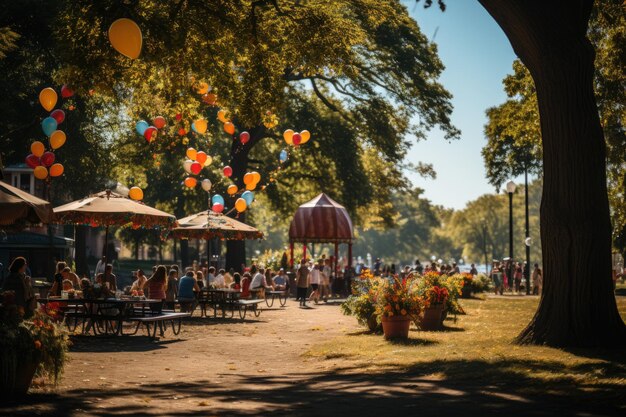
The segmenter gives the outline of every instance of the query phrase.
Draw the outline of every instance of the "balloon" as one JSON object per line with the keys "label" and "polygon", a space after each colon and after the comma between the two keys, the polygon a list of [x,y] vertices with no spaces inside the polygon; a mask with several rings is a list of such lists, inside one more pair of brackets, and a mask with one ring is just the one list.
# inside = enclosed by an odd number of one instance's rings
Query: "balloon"
{"label": "balloon", "polygon": [[135,127],[138,134],[143,136],[145,134],[144,133],[149,126],[149,125],[146,121],[142,120],[141,120],[137,122]]}
{"label": "balloon", "polygon": [[246,190],[251,191],[252,191],[256,188],[257,184],[258,183],[253,182],[253,183],[248,184],[245,186]]}
{"label": "balloon", "polygon": [[54,163],[55,159],[55,154],[51,152],[45,152],[41,157],[41,162],[43,166],[48,167],[49,167]]}
{"label": "balloon", "polygon": [[216,203],[212,205],[212,211],[216,212],[217,213],[222,213],[224,209],[224,205],[219,203]]}
{"label": "balloon", "polygon": [[183,167],[186,172],[190,174],[191,172],[191,166],[193,163],[193,161],[189,159],[183,163]]}
{"label": "balloon", "polygon": [[212,186],[212,185],[211,181],[208,179],[204,179],[201,181],[201,185],[203,189],[203,190],[209,192]]}
{"label": "balloon", "polygon": [[223,168],[223,172],[226,177],[231,177],[233,172],[231,167],[230,166],[226,166]]}
{"label": "balloon", "polygon": [[58,177],[62,175],[64,171],[64,167],[63,165],[59,163],[55,163],[50,167],[49,171],[49,175],[52,177]]}
{"label": "balloon", "polygon": [[129,189],[129,197],[133,200],[139,201],[143,199],[144,195],[143,194],[143,190],[140,188],[135,186]]}
{"label": "balloon", "polygon": [[217,116],[218,120],[222,122],[222,123],[226,123],[230,120],[226,117],[227,111],[222,109],[218,111]]}
{"label": "balloon", "polygon": [[209,89],[209,85],[205,82],[200,82],[202,83],[199,83],[196,91],[198,92],[196,93],[203,95],[208,93]]}
{"label": "balloon", "polygon": [[235,208],[238,212],[242,212],[246,210],[247,205],[246,200],[245,200],[242,198],[238,198],[235,203]]}
{"label": "balloon", "polygon": [[248,142],[250,138],[250,134],[247,132],[245,131],[240,133],[239,138],[242,144],[244,144]]}
{"label": "balloon", "polygon": [[292,139],[294,134],[294,132],[292,129],[288,129],[284,131],[283,136],[285,141],[288,145],[292,145],[293,143]]}
{"label": "balloon", "polygon": [[217,101],[217,95],[213,93],[206,93],[208,94],[204,94],[202,97],[203,102],[209,105],[214,106]]}
{"label": "balloon", "polygon": [[304,131],[300,132],[301,140],[301,144],[308,142],[311,136],[310,132],[307,130],[302,130]]}
{"label": "balloon", "polygon": [[207,155],[207,158],[205,162],[204,161],[204,166],[206,167],[210,165],[211,164],[213,160],[211,156]]}
{"label": "balloon", "polygon": [[39,157],[43,155],[45,151],[45,147],[43,143],[39,141],[36,141],[31,144],[31,152],[34,156]]}
{"label": "balloon", "polygon": [[249,184],[254,182],[254,176],[253,174],[249,172],[244,175],[243,180],[244,184],[248,185]]}
{"label": "balloon", "polygon": [[204,134],[206,132],[208,125],[207,120],[203,119],[197,119],[193,124],[195,127],[195,131],[200,134]]}
{"label": "balloon", "polygon": [[252,183],[257,184],[261,180],[261,176],[258,172],[254,171],[252,172],[251,172],[253,179]]}
{"label": "balloon", "polygon": [[191,147],[187,149],[186,154],[187,157],[192,160],[196,160],[197,156],[197,150]]}
{"label": "balloon", "polygon": [[284,149],[282,150],[281,151],[279,157],[280,162],[283,163],[287,161],[288,157],[288,152]]}
{"label": "balloon", "polygon": [[[184,128],[180,128],[178,131],[178,134],[181,136],[187,135],[185,134],[187,133]],[[192,123],[192,127],[193,129],[193,125]]]}
{"label": "balloon", "polygon": [[34,168],[34,175],[36,178],[41,180],[45,179],[48,175],[48,171],[46,167],[42,166],[38,166]]}
{"label": "balloon", "polygon": [[58,97],[56,91],[49,87],[42,89],[39,95],[39,99],[40,103],[45,110],[50,111],[54,108],[57,102]]}
{"label": "balloon", "polygon": [[166,126],[166,122],[165,118],[161,116],[157,116],[153,121],[154,126],[158,129],[161,129]]}
{"label": "balloon", "polygon": [[57,149],[63,146],[66,141],[66,135],[63,131],[59,130],[55,130],[52,134],[49,139],[50,145],[52,149]]}
{"label": "balloon", "polygon": [[41,124],[43,132],[49,137],[57,128],[57,122],[54,118],[50,117],[48,117],[43,120]]}
{"label": "balloon", "polygon": [[141,52],[142,46],[142,34],[138,25],[132,20],[125,18],[120,18],[112,23],[108,32],[109,39],[114,49],[123,55],[129,58],[134,59],[138,58]]}
{"label": "balloon", "polygon": [[25,161],[28,167],[33,168],[33,169],[41,164],[40,158],[33,154],[29,154],[26,158]]}
{"label": "balloon", "polygon": [[237,193],[238,189],[239,188],[235,185],[229,185],[227,189],[227,193],[232,196],[233,195]]}
{"label": "balloon", "polygon": [[251,205],[254,200],[254,193],[250,191],[246,191],[242,193],[241,198],[243,198],[248,206]]}
{"label": "balloon", "polygon": [[232,135],[235,133],[235,127],[233,123],[231,122],[226,122],[224,125],[224,131],[229,134]]}
{"label": "balloon", "polygon": [[293,145],[297,146],[301,144],[302,138],[300,134],[299,133],[295,133],[292,137],[292,139]]}
{"label": "balloon", "polygon": [[[208,158],[208,156],[205,152],[201,151],[200,151],[196,153],[195,160],[199,163],[204,166],[204,164]],[[193,157],[192,159],[194,159]]]}
{"label": "balloon", "polygon": [[183,184],[189,188],[193,188],[197,185],[197,181],[195,178],[191,177],[186,177]]}
{"label": "balloon", "polygon": [[190,167],[191,171],[194,175],[198,175],[201,172],[202,168],[202,164],[201,164],[197,162],[193,162]]}
{"label": "balloon", "polygon": [[145,130],[143,135],[148,142],[149,143],[156,139],[158,130],[157,129],[156,127],[152,126],[150,126]]}
{"label": "balloon", "polygon": [[221,195],[217,194],[216,194],[211,198],[212,205],[219,204],[224,205],[224,199]]}
{"label": "balloon", "polygon": [[73,96],[74,95],[74,91],[70,89],[67,85],[64,84],[61,88],[61,94],[62,98],[68,98]]}
{"label": "balloon", "polygon": [[55,109],[55,110],[51,112],[50,117],[54,118],[56,120],[57,124],[61,124],[64,121],[65,117],[65,113],[63,110],[59,109]]}

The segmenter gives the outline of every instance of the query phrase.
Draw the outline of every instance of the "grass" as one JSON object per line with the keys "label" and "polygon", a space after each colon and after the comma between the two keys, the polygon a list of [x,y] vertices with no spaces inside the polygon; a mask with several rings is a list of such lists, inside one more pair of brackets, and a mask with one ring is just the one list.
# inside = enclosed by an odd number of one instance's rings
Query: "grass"
{"label": "grass", "polygon": [[[525,394],[530,398],[537,395],[565,393],[589,400],[596,400],[626,410],[626,353],[621,351],[581,350],[563,350],[540,346],[521,346],[511,343],[535,313],[538,301],[536,297],[510,297],[461,300],[468,315],[446,320],[444,332],[422,332],[412,328],[407,342],[386,342],[381,335],[364,332],[352,332],[311,348],[304,356],[332,360],[339,357],[343,361],[352,361],[363,370],[385,372],[400,372],[463,384],[470,384],[477,379],[484,385],[507,387],[504,391]],[[626,297],[618,297],[618,305],[622,316],[626,318]]]}

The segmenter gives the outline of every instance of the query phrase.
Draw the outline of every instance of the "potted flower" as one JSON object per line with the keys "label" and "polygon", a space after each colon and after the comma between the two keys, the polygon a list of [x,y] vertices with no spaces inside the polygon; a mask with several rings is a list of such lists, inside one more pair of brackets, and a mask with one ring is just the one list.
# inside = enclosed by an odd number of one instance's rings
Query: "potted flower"
{"label": "potted flower", "polygon": [[464,298],[470,298],[472,293],[472,286],[474,278],[472,274],[468,273],[463,273],[461,274],[463,285],[461,289],[461,297]]}
{"label": "potted flower", "polygon": [[58,303],[51,303],[37,310],[29,320],[23,320],[24,310],[15,304],[14,292],[7,292],[0,294],[0,364],[0,396],[15,398],[26,394],[34,376],[42,376],[48,378],[56,383],[62,372],[65,363],[69,342],[67,334],[60,323],[61,316]]}
{"label": "potted flower", "polygon": [[368,327],[369,331],[374,331],[378,330],[380,326],[376,314],[376,296],[377,288],[382,280],[373,278],[365,279],[356,279],[353,283],[352,293],[341,306],[343,314],[356,317],[359,324]]}
{"label": "potted flower", "polygon": [[420,322],[420,328],[423,330],[437,330],[441,329],[443,318],[443,313],[446,308],[446,304],[449,297],[449,290],[444,286],[431,286],[425,291],[424,298],[424,312]]}
{"label": "potted flower", "polygon": [[401,281],[396,275],[392,281],[384,279],[378,288],[376,310],[380,318],[382,325],[385,339],[401,338],[407,339],[411,320],[418,316],[421,308],[421,300],[417,295],[410,292],[412,277]]}

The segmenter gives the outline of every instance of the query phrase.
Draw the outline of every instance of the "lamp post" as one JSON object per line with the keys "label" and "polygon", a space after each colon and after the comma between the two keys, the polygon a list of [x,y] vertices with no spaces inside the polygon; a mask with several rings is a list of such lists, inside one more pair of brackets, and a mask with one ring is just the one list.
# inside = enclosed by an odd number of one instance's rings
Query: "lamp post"
{"label": "lamp post", "polygon": [[513,273],[514,269],[513,260],[513,194],[516,189],[516,185],[513,181],[509,181],[506,185],[506,190],[508,194],[509,198],[509,257],[510,261],[509,276],[509,283],[511,283],[513,279]]}
{"label": "lamp post", "polygon": [[529,233],[529,203],[528,180],[528,170],[526,165],[524,173],[525,175],[525,243],[526,267],[524,270],[525,279],[526,283],[526,294],[530,296],[530,266],[531,268],[530,259],[530,247],[531,241]]}

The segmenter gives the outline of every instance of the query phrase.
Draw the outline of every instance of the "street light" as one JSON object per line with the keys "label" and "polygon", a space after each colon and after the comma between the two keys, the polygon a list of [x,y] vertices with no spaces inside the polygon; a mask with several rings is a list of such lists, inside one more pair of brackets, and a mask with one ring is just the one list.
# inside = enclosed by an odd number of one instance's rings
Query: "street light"
{"label": "street light", "polygon": [[508,194],[509,198],[509,257],[510,261],[509,278],[509,282],[512,282],[513,276],[514,267],[513,262],[513,194],[516,189],[516,185],[513,181],[509,181],[506,185],[506,190]]}

